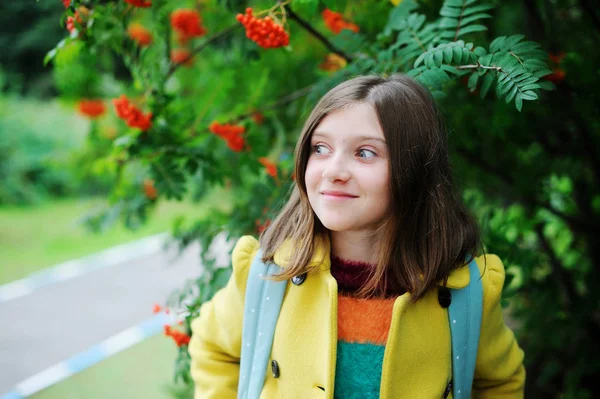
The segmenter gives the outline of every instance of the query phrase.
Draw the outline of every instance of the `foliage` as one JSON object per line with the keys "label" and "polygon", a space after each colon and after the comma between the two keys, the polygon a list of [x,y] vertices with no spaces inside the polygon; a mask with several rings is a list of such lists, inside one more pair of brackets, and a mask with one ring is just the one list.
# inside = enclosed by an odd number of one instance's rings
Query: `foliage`
{"label": "foliage", "polygon": [[[85,132],[89,124],[59,106],[57,102],[48,103],[32,100],[27,100],[14,95],[0,97],[0,205],[12,204],[23,205],[38,203],[48,198],[69,196],[98,194],[107,191],[111,183],[100,177],[89,179],[83,172],[82,152],[86,147]],[[70,134],[65,134],[64,126],[72,126]],[[35,120],[30,115],[36,115]]]}
{"label": "foliage", "polygon": [[0,65],[8,78],[5,82],[9,89],[22,95],[28,94],[44,97],[49,97],[56,94],[53,90],[51,78],[48,73],[44,73],[44,65],[39,61],[49,49],[55,46],[57,41],[61,39],[64,31],[58,22],[63,10],[53,1],[4,1],[0,3],[0,25],[2,29],[0,33]]}
{"label": "foliage", "polygon": [[[586,17],[572,2],[560,1],[557,10],[543,2],[543,14],[537,10],[538,0],[502,2],[498,8],[480,0],[402,1],[396,6],[373,0],[361,2],[299,0],[280,2],[252,1],[253,16],[267,15],[289,33],[289,46],[277,49],[259,48],[256,41],[268,47],[267,30],[253,29],[248,40],[235,16],[245,12],[246,2],[229,0],[204,2],[152,0],[151,7],[135,7],[149,2],[74,0],[65,13],[71,34],[46,56],[54,65],[57,85],[63,97],[120,98],[115,111],[119,118],[106,116],[103,123],[117,131],[111,145],[98,146],[95,169],[116,179],[106,212],[95,216],[96,225],[107,217],[137,215],[161,199],[182,199],[191,192],[197,197],[217,186],[224,186],[235,201],[230,211],[214,211],[208,219],[178,221],[174,230],[182,247],[197,240],[203,247],[200,277],[172,296],[171,305],[184,311],[186,332],[201,306],[226,280],[230,270],[217,267],[209,249],[214,238],[223,231],[231,238],[255,233],[281,205],[293,183],[291,176],[293,147],[304,117],[318,98],[336,84],[356,74],[405,72],[425,84],[439,100],[451,129],[452,159],[465,185],[465,198],[481,221],[487,250],[500,255],[509,273],[506,295],[511,295],[511,310],[521,328],[518,335],[525,350],[529,378],[527,397],[590,398],[593,377],[600,369],[600,355],[593,339],[599,334],[598,291],[598,222],[600,210],[597,107],[597,59],[594,40],[600,30],[596,19]],[[177,8],[190,8],[196,28],[184,30],[169,17]],[[183,345],[176,364],[176,378],[189,382],[189,358]],[[559,34],[558,14],[573,31],[584,26],[589,35]],[[140,34],[128,36],[132,22]],[[515,25],[534,40],[529,40],[514,30]],[[551,59],[541,47],[551,49]]]}

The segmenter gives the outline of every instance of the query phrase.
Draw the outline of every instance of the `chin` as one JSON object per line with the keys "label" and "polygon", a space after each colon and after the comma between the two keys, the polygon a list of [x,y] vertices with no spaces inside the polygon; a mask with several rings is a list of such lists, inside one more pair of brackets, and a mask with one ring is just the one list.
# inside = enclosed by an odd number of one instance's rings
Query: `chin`
{"label": "chin", "polygon": [[327,229],[331,231],[340,232],[350,230],[354,227],[352,224],[347,221],[341,220],[337,220],[330,218],[319,218],[320,221],[323,226]]}

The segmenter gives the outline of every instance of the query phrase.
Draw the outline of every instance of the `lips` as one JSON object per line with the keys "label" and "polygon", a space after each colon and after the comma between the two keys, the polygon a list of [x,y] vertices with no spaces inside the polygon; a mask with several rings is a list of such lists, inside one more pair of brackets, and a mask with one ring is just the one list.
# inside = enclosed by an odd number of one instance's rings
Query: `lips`
{"label": "lips", "polygon": [[357,198],[358,196],[345,192],[341,191],[327,190],[321,192],[322,195],[331,196],[331,197],[348,198]]}

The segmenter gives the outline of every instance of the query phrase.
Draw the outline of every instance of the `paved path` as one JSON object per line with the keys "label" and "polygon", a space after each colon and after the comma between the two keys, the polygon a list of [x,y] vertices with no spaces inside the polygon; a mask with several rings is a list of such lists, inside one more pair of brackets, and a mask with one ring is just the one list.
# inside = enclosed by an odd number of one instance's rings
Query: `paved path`
{"label": "paved path", "polygon": [[[185,280],[200,275],[199,247],[190,247],[177,259],[175,250],[165,251],[158,248],[155,253],[130,260],[120,264],[88,272],[71,279],[44,286],[27,295],[0,304],[0,396],[14,388],[16,384],[78,353],[103,340],[153,317],[152,308],[155,303],[163,304],[168,296],[174,289],[182,287]],[[229,258],[225,255],[219,257],[218,264],[227,263]],[[221,241],[216,248],[225,248]]]}

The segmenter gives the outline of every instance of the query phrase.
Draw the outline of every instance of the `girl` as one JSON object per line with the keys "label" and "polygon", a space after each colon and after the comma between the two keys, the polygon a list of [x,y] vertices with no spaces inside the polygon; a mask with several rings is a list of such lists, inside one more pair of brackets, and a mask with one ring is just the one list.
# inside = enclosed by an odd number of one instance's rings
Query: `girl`
{"label": "girl", "polygon": [[[306,122],[296,148],[296,184],[287,205],[260,237],[260,242],[249,236],[241,237],[233,252],[233,273],[227,286],[201,308],[200,316],[192,323],[193,334],[189,348],[197,398],[235,398],[238,382],[244,298],[248,270],[260,246],[263,262],[273,262],[282,269],[276,280],[289,280],[279,316],[261,398],[448,398],[452,375],[450,333],[446,300],[442,294],[449,288],[459,289],[469,284],[469,270],[465,265],[481,248],[478,226],[461,201],[453,185],[448,157],[446,132],[430,93],[413,79],[401,74],[389,77],[365,76],[349,80],[332,89],[319,101]],[[500,300],[504,278],[504,268],[498,256],[485,254],[474,258],[482,275],[483,311],[472,396],[479,398],[522,398],[525,376],[522,353],[511,330],[504,323]]]}

